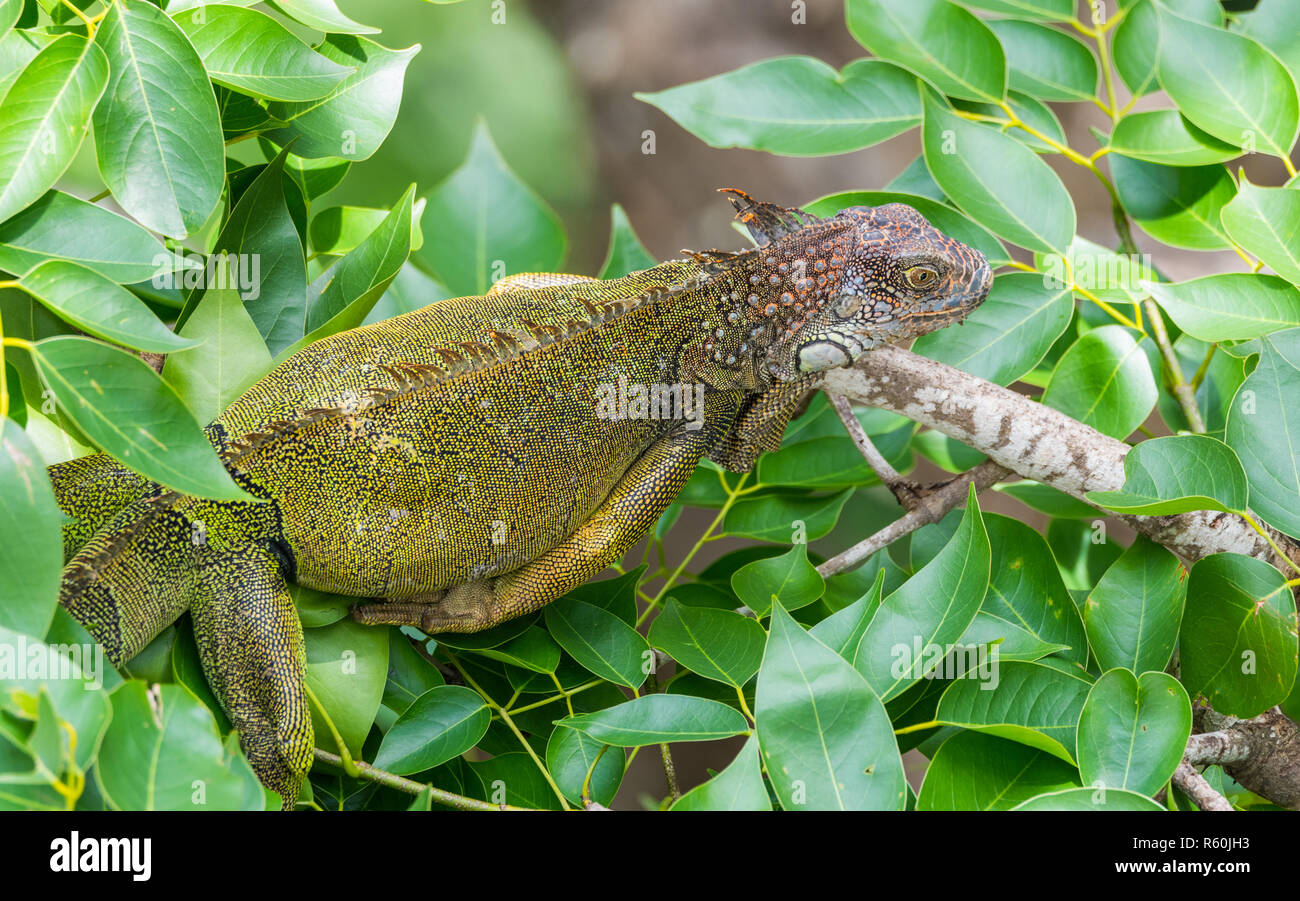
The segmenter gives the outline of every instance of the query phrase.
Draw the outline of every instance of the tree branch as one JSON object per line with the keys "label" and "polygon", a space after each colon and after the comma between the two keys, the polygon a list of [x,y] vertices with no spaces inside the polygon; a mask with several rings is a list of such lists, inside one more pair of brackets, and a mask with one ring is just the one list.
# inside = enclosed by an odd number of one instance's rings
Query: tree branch
{"label": "tree branch", "polygon": [[1234,809],[1230,803],[1211,786],[1208,782],[1185,758],[1180,763],[1173,776],[1173,781],[1201,810],[1230,811]]}
{"label": "tree branch", "polygon": [[[856,401],[896,412],[965,443],[1017,474],[1053,487],[1087,503],[1085,492],[1120,489],[1124,482],[1123,459],[1129,448],[1126,444],[1013,391],[895,346],[885,346],[863,355],[854,367],[827,372],[824,389]],[[1288,566],[1274,555],[1266,540],[1235,514],[1197,512],[1168,516],[1116,516],[1192,562],[1213,553],[1231,552],[1256,557],[1284,569]],[[1293,561],[1300,562],[1300,545],[1285,535],[1270,533]]]}

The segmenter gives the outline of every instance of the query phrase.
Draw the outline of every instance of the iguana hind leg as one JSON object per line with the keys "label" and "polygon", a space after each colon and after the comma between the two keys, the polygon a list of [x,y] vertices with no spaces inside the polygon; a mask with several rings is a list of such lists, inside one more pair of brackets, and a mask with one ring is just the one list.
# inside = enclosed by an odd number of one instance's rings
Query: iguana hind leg
{"label": "iguana hind leg", "polygon": [[648,532],[684,486],[707,446],[702,432],[685,431],[656,442],[630,468],[603,503],[571,536],[538,559],[495,579],[468,583],[437,593],[385,603],[360,605],[352,611],[355,619],[368,624],[411,625],[428,632],[476,632],[539,609],[587,581],[617,559]]}
{"label": "iguana hind leg", "polygon": [[300,622],[274,554],[264,546],[254,545],[211,561],[196,573],[194,598],[191,609],[195,638],[206,677],[239,734],[241,746],[262,784],[279,793],[285,810],[293,807],[311,762],[314,737],[305,690],[305,653]]}

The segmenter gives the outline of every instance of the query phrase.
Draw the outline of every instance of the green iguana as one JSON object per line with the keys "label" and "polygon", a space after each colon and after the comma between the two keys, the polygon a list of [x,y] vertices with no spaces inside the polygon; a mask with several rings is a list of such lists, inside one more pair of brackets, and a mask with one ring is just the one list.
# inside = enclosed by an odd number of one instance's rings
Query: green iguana
{"label": "green iguana", "polygon": [[[733,206],[759,246],[738,252],[704,251],[614,280],[535,273],[507,278],[485,296],[455,298],[318,341],[281,363],[208,426],[208,436],[240,486],[266,503],[217,502],[170,492],[100,453],[49,468],[59,504],[68,517],[60,601],[118,665],[131,658],[185,611],[189,610],[205,673],[259,779],[292,807],[312,758],[313,734],[305,693],[303,635],[287,582],[365,599],[352,613],[364,623],[412,625],[429,633],[477,631],[542,607],[602,571],[646,533],[675,498],[703,456],[735,472],[750,470],[760,452],[776,450],[791,416],[824,370],[849,364],[873,346],[922,334],[959,320],[985,299],[992,276],[982,254],[938,232],[909,206],[853,207],[824,220],[731,191]],[[613,385],[657,386],[661,406],[606,404]]]}

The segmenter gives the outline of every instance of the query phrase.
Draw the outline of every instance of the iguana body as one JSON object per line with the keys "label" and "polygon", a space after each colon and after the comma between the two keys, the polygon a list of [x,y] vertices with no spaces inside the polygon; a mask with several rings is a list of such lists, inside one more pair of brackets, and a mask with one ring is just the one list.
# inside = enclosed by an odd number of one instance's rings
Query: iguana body
{"label": "iguana body", "polygon": [[[50,468],[61,506],[75,522],[64,531],[68,558],[60,600],[118,663],[127,660],[183,612],[190,609],[205,671],[261,780],[291,804],[310,764],[312,733],[304,692],[302,636],[286,582],[374,600],[353,611],[362,622],[415,625],[427,631],[475,631],[542,607],[613,563],[654,525],[704,455],[730,469],[747,470],[761,451],[776,449],[792,412],[823,369],[849,363],[872,345],[931,331],[963,316],[987,294],[990,269],[981,254],[937,233],[908,207],[853,208],[827,220],[798,221],[793,212],[742,197],[739,214],[761,246],[738,254],[708,252],[608,282],[572,276],[516,276],[484,296],[453,299],[316,342],[277,367],[209,425],[209,436],[242,486],[270,504],[217,502],[176,495],[97,455]],[[609,406],[612,386],[672,386],[703,410],[677,405],[653,418],[635,404]]]}

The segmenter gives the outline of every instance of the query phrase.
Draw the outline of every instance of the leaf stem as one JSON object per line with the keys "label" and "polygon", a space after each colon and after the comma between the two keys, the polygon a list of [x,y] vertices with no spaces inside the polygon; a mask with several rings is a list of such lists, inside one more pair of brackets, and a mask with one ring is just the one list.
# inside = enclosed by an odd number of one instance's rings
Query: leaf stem
{"label": "leaf stem", "polygon": [[710,538],[723,521],[727,513],[739,497],[749,492],[742,490],[751,473],[743,473],[739,479],[734,489],[727,483],[725,477],[720,477],[728,497],[713,520],[702,535],[665,582],[646,608],[638,618],[635,625],[639,627],[660,604],[667,593],[674,585],[696,554]]}
{"label": "leaf stem", "polygon": [[543,762],[539,759],[535,751],[504,708],[489,696],[465,670],[456,656],[445,646],[440,647],[468,685],[481,696],[490,709],[494,711],[515,736],[537,767],[565,810],[571,809],[567,799],[561,791]]}
{"label": "leaf stem", "polygon": [[341,765],[350,778],[360,778],[361,773],[355,763],[345,742],[330,716],[308,684],[304,679],[303,688],[313,706],[314,706],[330,732],[339,750],[339,757]]}
{"label": "leaf stem", "polygon": [[1207,431],[1205,423],[1196,401],[1195,389],[1184,377],[1180,363],[1173,348],[1159,307],[1151,297],[1146,297],[1142,304],[1146,309],[1152,328],[1152,334],[1164,361],[1167,381],[1170,391],[1179,403],[1192,431],[1198,434],[1203,434]]}
{"label": "leaf stem", "polygon": [[[529,809],[502,804],[498,805],[446,791],[427,784],[417,782],[378,768],[363,761],[356,761],[351,763],[359,775],[352,777],[365,779],[413,795],[418,795],[425,791],[429,791],[433,799],[444,805],[463,810],[490,811],[524,811]],[[314,755],[317,760],[347,769],[347,763],[339,756],[319,748],[314,748]]]}
{"label": "leaf stem", "polygon": [[1291,568],[1300,574],[1300,567],[1280,548],[1266,529],[1257,521],[1249,510],[1235,511],[1265,540],[1276,555],[1288,564]]}

